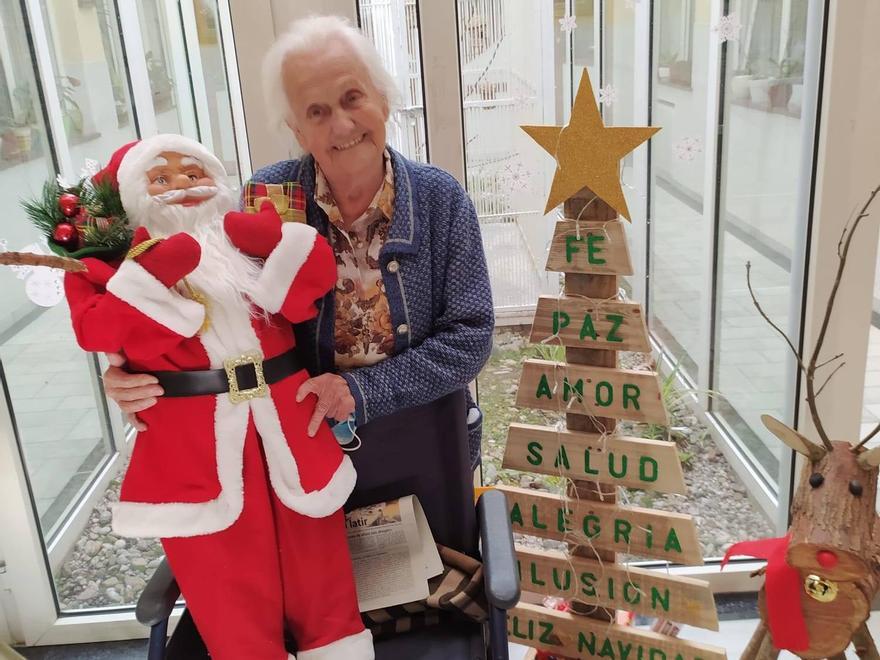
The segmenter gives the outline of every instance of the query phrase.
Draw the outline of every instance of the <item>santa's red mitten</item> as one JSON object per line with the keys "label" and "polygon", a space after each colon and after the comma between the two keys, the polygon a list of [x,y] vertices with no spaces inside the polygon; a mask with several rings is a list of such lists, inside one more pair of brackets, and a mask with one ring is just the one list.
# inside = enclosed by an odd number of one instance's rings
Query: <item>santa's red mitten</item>
{"label": "santa's red mitten", "polygon": [[197,267],[200,260],[201,250],[199,243],[186,233],[175,234],[166,239],[151,239],[146,229],[139,227],[135,233],[129,255],[133,259],[147,271],[167,287],[173,286]]}
{"label": "santa's red mitten", "polygon": [[234,246],[246,254],[261,258],[267,258],[282,239],[282,220],[271,201],[263,202],[258,212],[254,214],[235,211],[227,212],[224,218],[224,228],[230,240]]}
{"label": "santa's red mitten", "polygon": [[[86,257],[81,260],[88,270],[76,273],[89,282],[101,288],[105,288],[109,280],[116,273],[116,268],[101,259],[90,257]],[[65,278],[72,274],[66,273]]]}

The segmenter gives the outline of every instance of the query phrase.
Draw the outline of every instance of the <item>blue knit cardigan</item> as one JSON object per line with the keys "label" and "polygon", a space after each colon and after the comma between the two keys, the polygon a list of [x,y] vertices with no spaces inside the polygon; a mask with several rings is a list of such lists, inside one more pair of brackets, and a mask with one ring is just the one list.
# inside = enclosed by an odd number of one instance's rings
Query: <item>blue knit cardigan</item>
{"label": "blue knit cardigan", "polygon": [[[436,167],[413,162],[389,148],[395,183],[394,213],[386,242],[380,252],[379,260],[395,335],[394,354],[380,363],[343,372],[356,402],[356,424],[362,425],[374,419],[403,409],[427,403],[463,387],[476,377],[490,355],[494,317],[488,273],[475,209],[465,190],[450,174]],[[335,300],[333,290],[319,302],[317,318],[294,327],[299,348],[311,374],[335,371],[334,348]],[[262,168],[254,174],[252,182],[275,184],[298,180],[305,192],[307,221],[326,237],[330,220],[315,200],[315,167],[312,155],[301,159],[284,161]],[[469,425],[471,464],[479,461],[481,418]],[[469,408],[474,404],[468,393]]]}

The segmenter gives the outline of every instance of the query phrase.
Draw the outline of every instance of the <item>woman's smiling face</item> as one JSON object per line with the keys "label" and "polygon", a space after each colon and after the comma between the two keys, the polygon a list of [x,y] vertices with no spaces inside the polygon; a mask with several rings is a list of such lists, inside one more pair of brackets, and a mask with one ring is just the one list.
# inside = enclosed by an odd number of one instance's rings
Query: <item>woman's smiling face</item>
{"label": "woman's smiling face", "polygon": [[290,56],[284,63],[282,71],[284,87],[292,114],[289,124],[302,148],[313,155],[324,173],[331,177],[338,175],[351,176],[374,168],[382,162],[386,139],[385,123],[388,117],[388,103],[373,83],[366,67],[352,48],[342,42],[334,42],[318,54]]}

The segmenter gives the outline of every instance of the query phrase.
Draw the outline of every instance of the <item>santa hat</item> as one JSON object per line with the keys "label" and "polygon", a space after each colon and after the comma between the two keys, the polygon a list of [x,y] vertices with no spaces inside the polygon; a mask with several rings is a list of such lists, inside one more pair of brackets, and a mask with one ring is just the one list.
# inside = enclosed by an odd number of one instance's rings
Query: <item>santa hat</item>
{"label": "santa hat", "polygon": [[118,190],[117,172],[123,159],[129,150],[140,142],[136,140],[121,147],[115,151],[110,160],[105,167],[92,176],[92,181],[97,184],[102,183],[106,183],[110,184],[112,188]]}
{"label": "santa hat", "polygon": [[194,140],[177,134],[159,134],[143,140],[127,144],[116,151],[107,166],[94,177],[115,179],[123,206],[129,214],[129,223],[135,225],[139,224],[138,213],[132,211],[143,208],[144,201],[148,199],[146,171],[152,167],[152,161],[163,152],[173,152],[182,154],[199,160],[206,174],[214,179],[216,185],[223,187],[227,174],[221,162],[205,146]]}

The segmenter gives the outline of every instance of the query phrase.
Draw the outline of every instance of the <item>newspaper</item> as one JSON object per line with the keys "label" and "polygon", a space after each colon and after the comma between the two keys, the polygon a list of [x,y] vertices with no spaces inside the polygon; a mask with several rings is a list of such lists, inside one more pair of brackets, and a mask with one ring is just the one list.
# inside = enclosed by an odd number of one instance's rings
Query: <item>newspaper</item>
{"label": "newspaper", "polygon": [[367,611],[425,599],[428,595],[428,579],[441,573],[444,568],[422,508],[415,496],[411,495],[400,499],[376,504],[354,510],[345,516],[348,541],[353,563],[360,610]]}

